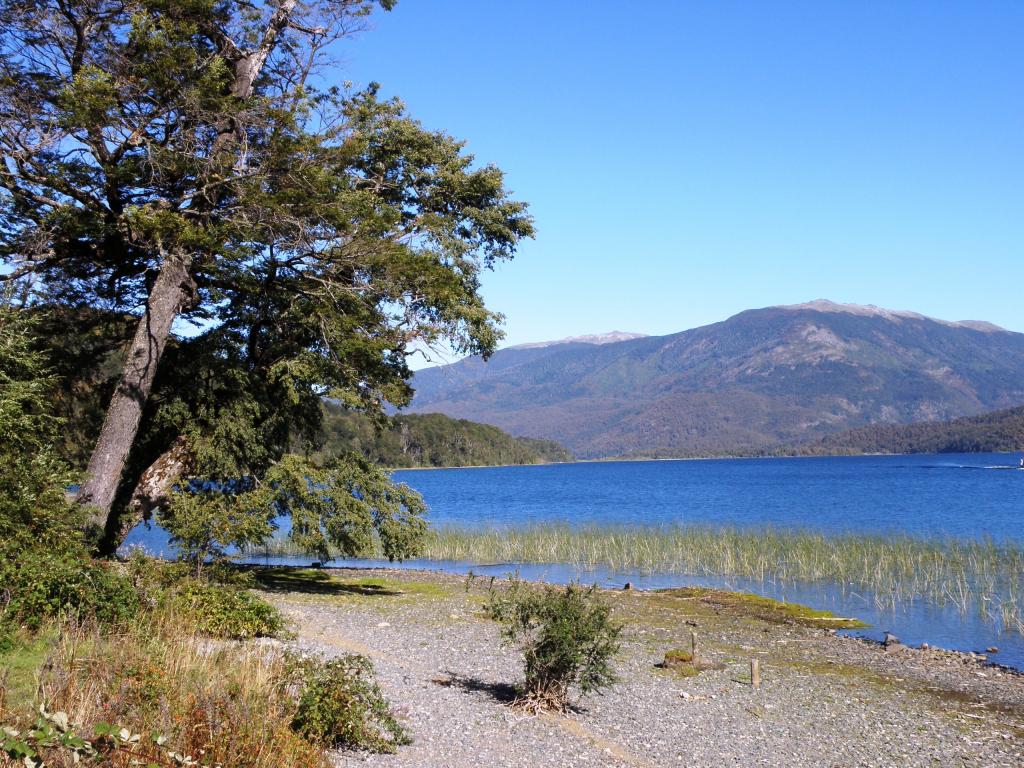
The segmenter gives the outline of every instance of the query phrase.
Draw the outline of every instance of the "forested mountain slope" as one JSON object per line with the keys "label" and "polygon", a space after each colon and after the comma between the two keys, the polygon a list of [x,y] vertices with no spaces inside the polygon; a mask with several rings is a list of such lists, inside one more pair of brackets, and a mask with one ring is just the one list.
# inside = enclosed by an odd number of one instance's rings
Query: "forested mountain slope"
{"label": "forested mountain slope", "polygon": [[370,419],[361,414],[344,411],[328,402],[325,406],[324,443],[318,458],[326,459],[346,450],[356,451],[372,461],[386,467],[436,467],[534,464],[573,460],[572,455],[553,441],[511,436],[495,427],[463,420],[457,420],[438,414],[396,416],[392,428],[377,431]]}
{"label": "forested mountain slope", "polygon": [[417,392],[412,411],[435,412],[495,425],[513,434],[552,438],[583,458],[625,455],[685,456],[760,449],[774,444],[795,444],[869,424],[944,420],[1024,404],[1024,336],[981,322],[947,322],[912,313],[819,301],[800,305],[749,310],[718,323],[666,336],[639,338],[600,345],[577,342],[501,350],[486,363],[476,356],[450,365],[418,371],[413,382]]}

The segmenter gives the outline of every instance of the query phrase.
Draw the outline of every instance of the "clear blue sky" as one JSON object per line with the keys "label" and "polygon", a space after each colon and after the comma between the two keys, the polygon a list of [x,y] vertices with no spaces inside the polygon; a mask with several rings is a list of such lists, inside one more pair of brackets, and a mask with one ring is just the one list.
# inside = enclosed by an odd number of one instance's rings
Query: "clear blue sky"
{"label": "clear blue sky", "polygon": [[507,315],[508,344],[616,329],[664,334],[716,321],[747,308],[822,298],[908,309],[947,319],[984,319],[1024,332],[1024,2],[871,1],[745,2],[610,2],[450,0],[401,0],[393,13],[376,13],[371,30],[341,46],[338,79],[381,82],[384,94],[401,96],[424,125],[467,139],[478,160],[498,164],[517,197],[530,202],[539,236],[484,280],[489,305]]}

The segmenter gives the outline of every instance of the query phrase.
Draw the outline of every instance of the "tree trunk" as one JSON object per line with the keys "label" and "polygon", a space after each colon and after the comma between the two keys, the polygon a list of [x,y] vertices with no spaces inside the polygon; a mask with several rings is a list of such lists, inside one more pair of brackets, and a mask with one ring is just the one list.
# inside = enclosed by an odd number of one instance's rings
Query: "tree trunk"
{"label": "tree trunk", "polygon": [[[111,513],[129,452],[133,446],[141,419],[172,324],[186,297],[186,286],[191,283],[189,274],[190,258],[177,254],[164,254],[159,274],[148,299],[146,311],[139,323],[119,385],[108,408],[100,435],[89,462],[86,480],[77,497],[78,503],[91,508],[89,529],[99,537],[100,547],[108,551],[119,544],[123,526]],[[299,0],[280,0],[278,7],[270,17],[257,48],[235,57],[227,56],[233,61],[234,75],[232,95],[246,101],[252,96],[254,83],[279,40],[280,34],[289,24]],[[233,148],[235,127],[232,120],[221,121],[212,152],[214,157],[225,155]]]}
{"label": "tree trunk", "polygon": [[129,350],[122,377],[109,405],[100,435],[89,462],[86,479],[77,496],[78,503],[91,509],[90,526],[97,533],[105,530],[129,452],[133,446],[144,408],[152,388],[159,360],[165,348],[172,324],[187,296],[186,286],[190,283],[188,258],[172,254],[165,256]]}
{"label": "tree trunk", "polygon": [[100,553],[106,555],[113,554],[124,540],[130,530],[143,520],[152,516],[155,512],[169,503],[171,487],[191,470],[191,458],[186,438],[178,437],[167,450],[156,459],[140,476],[126,504],[121,496],[108,518],[103,538],[99,546]]}

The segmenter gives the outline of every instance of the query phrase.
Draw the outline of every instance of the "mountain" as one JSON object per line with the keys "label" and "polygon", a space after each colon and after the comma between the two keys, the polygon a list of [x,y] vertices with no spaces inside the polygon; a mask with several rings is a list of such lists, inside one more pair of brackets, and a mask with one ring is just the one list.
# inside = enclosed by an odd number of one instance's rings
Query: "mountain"
{"label": "mountain", "polygon": [[520,349],[539,348],[574,342],[600,345],[646,337],[646,334],[617,331],[612,331],[607,333],[576,336],[553,341],[528,343],[509,347],[513,349]]}
{"label": "mountain", "polygon": [[949,421],[917,423],[906,425],[878,424],[837,433],[806,444],[772,452],[781,455],[833,455],[887,453],[896,454],[931,453],[987,453],[1018,452],[1024,450],[1024,406]]}
{"label": "mountain", "polygon": [[536,464],[574,460],[573,456],[554,441],[521,437],[514,437],[493,426],[449,418],[441,414],[401,415],[394,417],[392,428],[378,431],[366,415],[346,411],[328,401],[324,405],[323,446],[316,458],[326,461],[344,451],[356,451],[375,463],[391,468],[418,467],[484,466],[518,464]]}
{"label": "mountain", "polygon": [[944,420],[1024,404],[1024,335],[976,321],[948,322],[913,313],[823,301],[747,310],[724,321],[666,336],[644,337],[598,345],[575,341],[500,350],[486,363],[474,356],[450,365],[418,370],[412,382],[417,391],[411,411],[436,412],[498,426],[514,435],[528,434],[558,441],[580,457],[707,455],[801,442],[869,424]]}

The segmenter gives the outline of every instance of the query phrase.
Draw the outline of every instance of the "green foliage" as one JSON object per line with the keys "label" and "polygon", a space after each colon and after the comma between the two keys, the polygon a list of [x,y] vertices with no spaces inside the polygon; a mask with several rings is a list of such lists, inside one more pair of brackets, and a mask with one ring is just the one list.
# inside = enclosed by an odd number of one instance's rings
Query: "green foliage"
{"label": "green foliage", "polygon": [[1024,406],[946,421],[905,424],[878,424],[845,431],[800,445],[773,449],[765,452],[774,455],[833,455],[882,453],[901,454],[929,453],[1016,452],[1024,450]]}
{"label": "green foliage", "polygon": [[[104,766],[155,765],[165,768],[186,764],[240,768],[326,768],[324,749],[299,735],[291,727],[300,687],[283,656],[272,647],[255,648],[241,643],[212,643],[197,634],[179,611],[160,605],[114,631],[102,631],[94,623],[58,622],[55,629],[60,641],[53,644],[32,675],[35,703],[11,699],[7,682],[0,677],[0,725],[10,728],[2,733],[22,745],[4,745],[33,751],[51,766],[75,765],[73,746],[61,745],[51,730],[81,739],[77,764]],[[45,723],[36,716],[40,706],[56,715],[44,715]],[[74,723],[58,715],[71,712]],[[1,751],[0,764],[7,766]]]}
{"label": "green foliage", "polygon": [[68,468],[56,455],[52,445],[59,423],[52,414],[49,401],[54,381],[42,355],[33,348],[34,321],[0,295],[0,546],[12,557],[25,548],[65,549],[76,541],[76,519],[65,497],[65,488],[75,480]]}
{"label": "green foliage", "polygon": [[232,586],[188,580],[176,589],[173,600],[178,607],[185,611],[196,631],[217,637],[244,639],[256,637],[275,637],[284,629],[284,619],[276,608],[250,591]]}
{"label": "green foliage", "polygon": [[257,584],[250,572],[236,568],[223,561],[209,564],[203,571],[202,578],[196,578],[192,564],[181,562],[169,562],[149,557],[136,550],[128,559],[127,572],[142,603],[152,610],[171,609],[173,614],[186,618],[189,630],[212,636],[239,639],[280,636],[285,627],[284,619],[276,608],[249,589]]}
{"label": "green foliage", "polygon": [[10,625],[22,624],[34,630],[46,619],[63,611],[109,623],[129,617],[138,608],[132,586],[115,565],[91,561],[80,532],[82,513],[67,502],[65,489],[73,480],[73,475],[51,447],[59,424],[52,414],[49,399],[54,381],[32,341],[37,320],[4,302],[0,302],[0,584],[4,585],[0,605],[0,635],[10,634]]}
{"label": "green foliage", "polygon": [[85,738],[70,720],[66,712],[49,713],[41,706],[39,715],[32,726],[22,730],[9,726],[0,727],[0,753],[26,768],[45,768],[46,764],[63,765],[68,760],[75,765],[144,765],[148,768],[159,768],[196,765],[194,758],[165,749],[166,738],[156,732],[147,737],[121,726],[98,722],[91,737]]}
{"label": "green foliage", "polygon": [[391,560],[404,560],[421,551],[426,533],[425,505],[421,497],[406,485],[393,483],[386,473],[359,456],[347,454],[322,467],[300,457],[292,455],[286,456],[268,473],[262,488],[278,511],[291,516],[290,538],[299,548],[327,559],[333,547],[345,557],[373,551],[376,536],[384,556]]}
{"label": "green foliage", "polygon": [[596,586],[588,588],[573,584],[563,588],[546,585],[537,590],[514,580],[507,591],[492,590],[486,609],[491,617],[503,624],[503,637],[521,647],[525,662],[525,678],[522,703],[534,709],[566,709],[569,704],[571,687],[577,686],[582,694],[599,691],[617,680],[610,663],[620,647],[618,638],[624,626],[610,617],[610,605],[599,596]]}
{"label": "green foliage", "polygon": [[160,513],[160,521],[178,547],[182,558],[191,564],[199,577],[207,561],[224,562],[233,546],[240,550],[263,543],[275,529],[274,519],[284,514],[291,518],[289,538],[298,549],[328,559],[332,554],[343,556],[367,555],[379,549],[389,560],[403,560],[420,552],[428,526],[423,516],[426,509],[421,497],[406,486],[392,483],[387,474],[357,455],[346,454],[323,466],[297,455],[287,455],[269,470],[260,485],[250,481],[230,481],[215,489],[202,486],[199,481],[174,493],[168,509]]}
{"label": "green foliage", "polygon": [[275,530],[272,523],[273,509],[263,493],[246,489],[239,493],[232,493],[227,489],[198,488],[194,490],[178,490],[173,493],[170,506],[159,514],[159,521],[170,535],[170,541],[178,548],[179,558],[193,565],[197,577],[201,576],[204,566],[210,561],[219,562],[228,558],[230,548],[259,544]]}
{"label": "green foliage", "polygon": [[345,654],[325,661],[313,658],[295,659],[295,674],[302,688],[292,726],[299,733],[314,742],[333,748],[361,749],[375,752],[394,753],[397,746],[411,743],[411,737],[395,718],[374,679],[372,662],[362,655]]}
{"label": "green foliage", "polygon": [[[146,407],[138,438],[131,429],[118,436],[129,459],[123,481],[129,492],[145,470],[173,446],[184,444],[191,465],[187,474],[216,483],[239,478],[262,479],[290,448],[293,439],[315,440],[324,395],[376,416],[411,399],[407,355],[419,345],[449,344],[459,350],[490,354],[500,337],[499,316],[487,308],[480,293],[480,273],[510,256],[534,228],[525,204],[511,198],[499,169],[476,161],[461,142],[414,121],[400,101],[379,99],[376,85],[361,91],[338,88],[316,77],[331,42],[355,28],[374,5],[389,9],[394,2],[267,3],[171,2],[164,0],[70,4],[36,1],[0,4],[0,109],[8,129],[0,133],[0,154],[16,158],[0,174],[0,264],[34,281],[27,303],[50,307],[59,329],[53,345],[81,352],[96,339],[79,339],[76,318],[105,311],[113,316],[93,372],[68,375],[84,404],[63,408],[81,420],[82,436],[94,434],[99,421],[96,405],[107,395],[132,323],[157,285],[169,285],[167,299],[204,332],[169,343],[152,387],[137,387]],[[185,268],[186,281],[154,281],[171,263]],[[65,444],[68,455],[81,462],[83,448]],[[121,498],[116,514],[139,514]]]}
{"label": "green foliage", "polygon": [[495,427],[466,420],[454,420],[442,414],[412,414],[395,416],[387,427],[382,428],[366,415],[347,411],[329,403],[324,405],[323,446],[317,454],[317,458],[329,458],[348,451],[355,451],[373,463],[392,468],[430,466],[438,467],[535,464],[553,461],[572,461],[572,455],[553,441],[514,437]]}
{"label": "green foliage", "polygon": [[2,608],[4,616],[33,630],[40,627],[45,618],[67,613],[80,617],[91,617],[108,624],[124,620],[133,616],[138,608],[138,598],[130,582],[115,564],[92,561],[83,548],[67,552],[36,550],[22,553],[17,559],[5,559],[0,565],[0,579],[9,595],[9,602]]}

